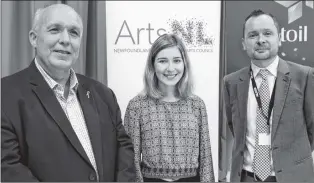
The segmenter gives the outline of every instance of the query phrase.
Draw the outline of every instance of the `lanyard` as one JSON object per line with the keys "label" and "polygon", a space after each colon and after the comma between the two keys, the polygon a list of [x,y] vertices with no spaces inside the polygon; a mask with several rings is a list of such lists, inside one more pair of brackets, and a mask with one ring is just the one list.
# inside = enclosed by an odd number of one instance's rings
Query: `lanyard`
{"label": "lanyard", "polygon": [[269,126],[270,124],[270,120],[271,112],[273,108],[274,104],[274,97],[275,93],[276,81],[275,79],[275,82],[272,93],[268,109],[268,113],[266,117],[266,113],[265,115],[264,111],[262,108],[262,105],[258,89],[257,90],[257,86],[254,78],[253,72],[251,67],[250,70],[250,72],[251,80],[253,88],[253,92],[255,96],[258,106],[261,111],[262,114],[267,121],[267,125]]}

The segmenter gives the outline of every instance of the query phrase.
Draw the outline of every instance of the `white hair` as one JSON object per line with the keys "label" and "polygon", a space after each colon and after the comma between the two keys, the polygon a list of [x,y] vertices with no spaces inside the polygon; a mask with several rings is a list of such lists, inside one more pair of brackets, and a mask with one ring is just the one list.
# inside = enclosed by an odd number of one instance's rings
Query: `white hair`
{"label": "white hair", "polygon": [[49,6],[48,6],[44,8],[41,8],[37,9],[33,18],[32,30],[36,32],[37,32],[41,24],[42,24],[42,20],[44,13],[46,10],[55,6],[65,6],[73,10],[77,14],[79,18],[79,22],[82,27],[81,34],[82,37],[83,28],[83,24],[81,16],[75,11],[72,7],[65,4],[54,4]]}
{"label": "white hair", "polygon": [[40,8],[36,10],[33,20],[32,29],[33,30],[37,32],[39,27],[40,21],[40,19],[42,16],[45,8]]}

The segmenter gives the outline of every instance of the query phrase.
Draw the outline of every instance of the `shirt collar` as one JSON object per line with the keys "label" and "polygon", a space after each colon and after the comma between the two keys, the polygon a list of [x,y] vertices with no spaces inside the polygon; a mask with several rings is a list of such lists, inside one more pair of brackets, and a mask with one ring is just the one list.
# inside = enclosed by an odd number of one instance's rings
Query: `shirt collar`
{"label": "shirt collar", "polygon": [[[60,85],[60,84],[56,82],[53,78],[50,77],[47,73],[40,65],[37,61],[36,57],[35,59],[35,64],[37,68],[48,84],[51,89],[53,89],[59,85]],[[70,88],[76,91],[79,83],[74,70],[71,67],[70,72]]]}
{"label": "shirt collar", "polygon": [[269,66],[265,68],[261,68],[257,66],[251,62],[251,66],[253,73],[255,79],[258,73],[259,73],[261,69],[267,69],[272,75],[276,77],[277,75],[277,69],[279,62],[279,56],[277,55],[274,60]]}

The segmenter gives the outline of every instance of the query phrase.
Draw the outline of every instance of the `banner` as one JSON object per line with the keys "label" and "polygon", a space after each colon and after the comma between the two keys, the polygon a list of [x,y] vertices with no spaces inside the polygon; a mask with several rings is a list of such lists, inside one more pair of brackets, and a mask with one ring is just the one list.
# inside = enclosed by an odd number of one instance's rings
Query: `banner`
{"label": "banner", "polygon": [[249,65],[250,61],[246,54],[242,49],[241,41],[243,33],[243,26],[245,18],[255,9],[260,9],[275,16],[278,21],[281,28],[280,32],[282,45],[279,50],[279,56],[284,59],[308,66],[314,67],[314,25],[313,21],[314,17],[313,0],[309,1],[233,1],[226,1],[226,9],[225,13],[226,17],[225,21],[226,29],[226,50],[224,50],[226,57],[227,73],[233,72],[245,66]]}
{"label": "banner", "polygon": [[[224,34],[224,46],[226,49],[222,51],[224,56],[223,60],[225,64],[225,75],[236,71],[250,64],[250,60],[247,55],[242,46],[243,26],[245,22],[245,18],[254,10],[260,9],[267,13],[270,13],[275,16],[281,28],[279,33],[281,34],[281,41],[282,45],[279,49],[278,55],[285,60],[287,60],[304,65],[314,67],[314,26],[313,21],[314,17],[313,0],[309,1],[225,1],[224,18],[224,23],[225,27]],[[228,169],[228,164],[231,160],[232,143],[230,130],[228,130],[226,139],[220,139],[221,146],[226,146],[227,148],[222,154],[220,161],[220,166],[221,176],[224,176]],[[221,133],[226,124],[221,124]],[[219,106],[222,107],[222,102]],[[222,122],[222,117],[220,121]]]}
{"label": "banner", "polygon": [[152,43],[161,35],[165,33],[174,33],[181,37],[187,48],[191,63],[194,85],[194,93],[203,99],[206,105],[208,115],[209,129],[211,140],[215,177],[218,177],[218,145],[219,83],[219,61],[220,27],[220,6],[221,2],[217,1],[209,2],[174,2],[168,1],[146,2],[142,1],[140,2],[132,1],[128,2],[112,1],[106,1],[107,43],[107,56],[108,86],[115,92],[121,111],[123,118],[128,102],[143,90],[143,82],[144,70],[148,53]]}

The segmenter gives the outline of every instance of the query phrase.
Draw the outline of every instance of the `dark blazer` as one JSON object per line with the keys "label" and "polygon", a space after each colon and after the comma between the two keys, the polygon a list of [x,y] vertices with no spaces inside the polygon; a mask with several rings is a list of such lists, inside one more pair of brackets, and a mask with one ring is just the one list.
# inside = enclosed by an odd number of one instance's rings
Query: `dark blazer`
{"label": "dark blazer", "polygon": [[[306,66],[302,66],[291,62],[280,59],[278,67],[273,112],[271,140],[271,149],[273,159],[273,163],[277,181],[282,182],[302,182],[300,181],[314,182],[313,162],[311,154],[314,148],[314,80],[314,69]],[[225,118],[234,138],[231,161],[231,172],[230,181],[239,182],[241,177],[241,173],[243,166],[244,152],[246,145],[247,113],[247,106],[249,83],[250,82],[249,66],[224,77],[224,96]]]}
{"label": "dark blazer", "polygon": [[[95,172],[88,158],[62,108],[52,91],[36,67],[34,61],[29,67],[15,74],[1,79],[1,167],[1,181],[48,181],[52,182],[59,181],[70,181],[74,182],[81,181],[97,181]],[[77,74],[79,84],[77,93],[84,115],[93,148],[100,181],[135,181],[134,153],[133,146],[130,139],[126,134],[123,127],[118,104],[114,94],[109,88],[98,82],[81,75]],[[89,98],[86,96],[89,90]]]}

